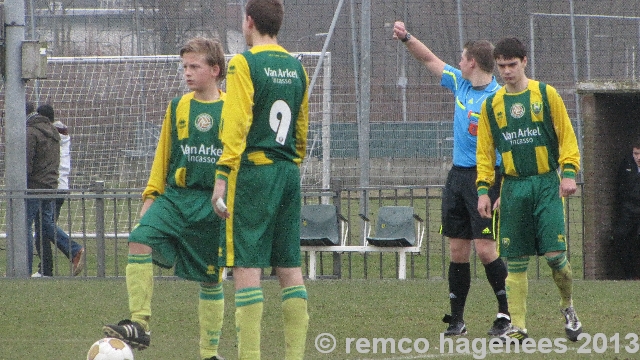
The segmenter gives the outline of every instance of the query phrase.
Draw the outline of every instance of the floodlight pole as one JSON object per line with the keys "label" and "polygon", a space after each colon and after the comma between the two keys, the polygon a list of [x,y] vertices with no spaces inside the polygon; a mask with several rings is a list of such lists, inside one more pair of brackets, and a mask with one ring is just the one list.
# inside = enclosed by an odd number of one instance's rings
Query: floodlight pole
{"label": "floodlight pole", "polygon": [[4,3],[5,11],[4,25],[6,38],[5,43],[5,68],[4,72],[5,94],[5,181],[8,199],[7,204],[7,267],[6,271],[7,277],[26,277],[30,276],[27,262],[27,253],[33,249],[27,249],[26,203],[24,195],[27,186],[26,147],[25,82],[22,78],[22,71],[21,58],[22,44],[25,39],[25,1],[8,1]]}

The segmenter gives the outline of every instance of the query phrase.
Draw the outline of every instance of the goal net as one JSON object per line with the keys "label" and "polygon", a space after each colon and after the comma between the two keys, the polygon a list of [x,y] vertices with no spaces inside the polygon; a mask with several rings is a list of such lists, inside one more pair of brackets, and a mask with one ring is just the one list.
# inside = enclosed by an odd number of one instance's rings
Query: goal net
{"label": "goal net", "polygon": [[[48,78],[27,83],[27,99],[40,104],[49,102],[54,106],[56,117],[68,126],[71,137],[72,170],[70,176],[70,188],[86,188],[96,181],[104,181],[107,188],[141,188],[146,186],[164,114],[169,101],[173,98],[189,91],[183,81],[181,64],[179,56],[129,56],[125,57],[53,57],[48,59]],[[326,53],[316,79],[309,103],[310,121],[308,156],[302,167],[304,188],[319,188],[329,175],[323,176],[322,171],[328,171],[328,166],[322,161],[322,121],[328,125],[330,109],[330,55]],[[303,62],[311,80],[320,56],[320,52],[294,54]],[[4,157],[0,166],[0,171],[4,171]]]}

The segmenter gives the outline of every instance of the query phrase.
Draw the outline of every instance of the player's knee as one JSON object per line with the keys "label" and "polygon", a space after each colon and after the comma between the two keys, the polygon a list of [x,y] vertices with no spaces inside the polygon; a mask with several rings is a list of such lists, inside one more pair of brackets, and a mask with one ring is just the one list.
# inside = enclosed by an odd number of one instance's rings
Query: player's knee
{"label": "player's knee", "polygon": [[451,261],[457,263],[462,263],[469,262],[470,257],[471,253],[471,241],[464,239],[453,239],[449,238],[449,244]]}
{"label": "player's knee", "polygon": [[292,268],[276,267],[276,274],[279,280],[280,286],[283,288],[294,286],[304,285],[304,281],[300,267]]}
{"label": "player's knee", "polygon": [[133,239],[129,238],[129,254],[139,255],[144,254],[151,254],[152,250],[152,248],[148,245],[137,242]]}
{"label": "player's knee", "polygon": [[488,264],[494,261],[498,258],[498,255],[495,241],[491,240],[481,239],[475,239],[475,246],[476,252],[478,256],[483,264]]}

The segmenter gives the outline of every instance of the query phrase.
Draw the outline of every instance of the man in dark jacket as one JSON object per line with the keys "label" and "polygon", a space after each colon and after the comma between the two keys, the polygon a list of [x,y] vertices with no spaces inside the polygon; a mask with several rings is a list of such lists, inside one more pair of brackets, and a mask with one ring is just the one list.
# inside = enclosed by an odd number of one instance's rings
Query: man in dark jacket
{"label": "man in dark jacket", "polygon": [[[57,130],[48,118],[37,113],[32,103],[27,103],[26,109],[27,115],[26,126],[27,142],[27,189],[57,189],[58,181],[58,170],[60,159],[60,136]],[[55,199],[34,199],[27,199],[27,235],[28,263],[29,271],[32,271],[33,255],[33,224],[41,235],[36,238],[36,249],[41,261],[40,268],[37,274],[44,276],[52,276],[53,268],[51,242],[54,242],[56,230],[54,214]]]}
{"label": "man in dark jacket", "polygon": [[613,231],[613,237],[620,261],[624,274],[624,278],[628,280],[638,279],[638,254],[640,250],[640,243],[638,234],[640,225],[640,137],[632,145],[632,152],[626,155],[621,163],[617,173],[616,208]]}
{"label": "man in dark jacket", "polygon": [[[60,135],[60,159],[58,183],[58,192],[68,190],[68,177],[70,170],[70,137],[66,125],[59,121],[55,121],[54,110],[51,104],[42,104],[36,109],[37,113],[48,118]],[[78,275],[82,270],[84,266],[85,250],[80,244],[72,240],[68,234],[63,229],[56,225],[55,246],[72,262],[72,272],[73,276]],[[54,221],[57,222],[62,206],[65,200],[64,198],[56,198],[54,201],[55,204]],[[36,237],[40,236],[38,227],[35,230]],[[38,277],[43,274],[37,271],[33,276]]]}

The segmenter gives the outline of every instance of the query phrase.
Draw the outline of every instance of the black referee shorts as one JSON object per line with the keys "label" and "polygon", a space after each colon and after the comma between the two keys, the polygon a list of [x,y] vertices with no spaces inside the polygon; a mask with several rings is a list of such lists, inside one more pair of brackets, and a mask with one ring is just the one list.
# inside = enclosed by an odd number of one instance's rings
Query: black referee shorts
{"label": "black referee shorts", "polygon": [[[478,200],[476,185],[477,172],[476,167],[463,167],[453,166],[448,174],[446,183],[442,195],[442,225],[441,232],[444,236],[471,240],[474,239],[494,239],[494,229],[492,219],[482,218],[477,210]],[[501,180],[500,175],[496,168],[496,181],[494,186],[490,189],[489,195],[493,204],[499,196],[499,192]]]}

